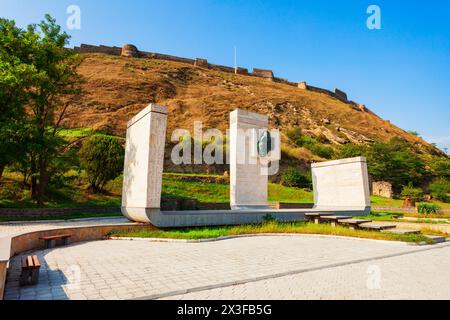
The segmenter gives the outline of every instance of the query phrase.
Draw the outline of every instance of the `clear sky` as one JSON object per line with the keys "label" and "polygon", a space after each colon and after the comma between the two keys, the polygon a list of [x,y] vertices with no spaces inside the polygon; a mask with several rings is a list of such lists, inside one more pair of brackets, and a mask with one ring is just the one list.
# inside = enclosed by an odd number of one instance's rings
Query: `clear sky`
{"label": "clear sky", "polygon": [[[353,0],[341,1],[319,0],[274,0],[270,1],[254,0],[130,0],[126,1],[88,0],[0,0],[0,17],[14,19],[21,26],[40,21],[45,13],[49,13],[67,29],[66,22],[69,16],[66,12],[69,5],[77,5],[81,10],[81,30],[66,30],[72,35],[71,46],[83,43],[121,46],[125,43],[135,44],[141,50],[164,53],[193,58],[198,57],[207,58],[210,62],[232,66],[234,62],[234,47],[237,47],[238,65],[250,69],[254,67],[272,69],[276,75],[294,81],[306,81],[313,85],[331,89],[337,87],[347,92],[350,99],[365,104],[379,115],[406,130],[417,131],[430,142],[435,142],[442,148],[450,148],[450,1],[442,0],[415,1],[397,0]],[[369,30],[366,25],[368,5],[377,4],[381,10],[381,30]]]}

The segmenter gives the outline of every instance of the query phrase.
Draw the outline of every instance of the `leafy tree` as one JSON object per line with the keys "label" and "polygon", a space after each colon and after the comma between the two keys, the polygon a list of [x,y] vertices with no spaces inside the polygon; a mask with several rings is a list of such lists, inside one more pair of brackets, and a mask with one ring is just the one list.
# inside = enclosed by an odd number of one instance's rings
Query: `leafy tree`
{"label": "leafy tree", "polygon": [[102,191],[106,183],[120,175],[123,169],[124,155],[124,149],[116,138],[105,136],[93,136],[84,142],[79,152],[81,168],[85,170],[87,174],[91,189],[95,192]]}
{"label": "leafy tree", "polygon": [[403,187],[401,194],[402,197],[407,198],[408,198],[414,201],[418,201],[422,198],[423,194],[423,190],[419,188],[414,187],[412,183],[407,184],[409,185]]}
{"label": "leafy tree", "polygon": [[[81,79],[75,70],[80,61],[74,51],[65,48],[70,37],[57,25],[54,19],[47,15],[39,25],[29,25],[25,31],[16,27],[13,21],[2,19],[0,23],[0,82],[2,86],[0,99],[2,104],[1,109],[7,111],[0,122],[14,125],[15,121],[22,121],[15,126],[27,129],[21,135],[24,143],[18,157],[11,153],[12,158],[22,158],[31,179],[31,195],[41,205],[44,200],[47,186],[55,170],[55,161],[66,149],[65,142],[56,134],[66,113],[69,102],[63,98],[67,95],[78,93]],[[2,125],[2,131],[7,132],[8,125]],[[5,164],[13,159],[2,159]],[[3,106],[3,97],[7,101]]]}
{"label": "leafy tree", "polygon": [[448,179],[450,180],[450,159],[445,157],[434,157],[430,162],[431,171],[436,177]]}
{"label": "leafy tree", "polygon": [[425,164],[415,153],[410,150],[410,147],[407,142],[399,138],[392,138],[388,143],[376,142],[370,146],[366,154],[368,161],[368,167],[369,173],[373,179],[388,181],[397,187],[406,185],[410,182],[419,183],[425,173]]}
{"label": "leafy tree", "polygon": [[443,178],[439,178],[435,180],[429,185],[429,188],[431,195],[435,198],[445,202],[449,202],[450,201],[450,197],[448,195],[450,192],[450,180]]}
{"label": "leafy tree", "polygon": [[31,62],[32,50],[31,44],[36,40],[36,35],[31,28],[23,30],[17,27],[13,21],[0,18],[0,179],[6,165],[25,157],[25,139],[27,135],[25,122],[25,106],[29,97],[28,90],[35,79],[36,75],[36,71]]}

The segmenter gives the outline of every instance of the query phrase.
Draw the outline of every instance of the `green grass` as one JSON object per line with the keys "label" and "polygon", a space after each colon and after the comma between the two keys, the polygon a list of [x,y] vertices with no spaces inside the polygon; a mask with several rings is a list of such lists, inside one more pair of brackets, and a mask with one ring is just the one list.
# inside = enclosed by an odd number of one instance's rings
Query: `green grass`
{"label": "green grass", "polygon": [[[68,185],[51,189],[51,197],[45,202],[45,207],[54,208],[90,207],[107,206],[120,206],[121,202],[122,176],[107,184],[107,193],[93,194],[88,190],[85,177],[74,170],[67,173],[71,180]],[[192,198],[204,203],[229,203],[229,185],[198,181],[188,181],[179,179],[179,177],[190,176],[206,177],[215,175],[193,174],[164,173],[163,178],[162,196],[166,198]],[[20,184],[21,178],[20,174],[12,172],[5,172],[0,188],[0,207],[32,208],[37,207],[36,203],[31,201],[28,190],[21,190]],[[268,202],[301,203],[313,203],[313,194],[310,190],[286,187],[278,184],[268,183]],[[381,206],[401,207],[402,200],[372,197],[372,205]],[[417,216],[421,218],[441,218],[450,217],[450,213],[433,215]],[[8,197],[3,195],[6,188],[13,188],[9,193],[15,197]],[[80,134],[86,130],[77,131],[73,128],[72,134]],[[450,207],[450,204],[437,203],[443,208]],[[415,213],[407,213],[408,216],[415,216]],[[15,184],[14,188],[10,187]]]}
{"label": "green grass", "polygon": [[[177,179],[178,174],[172,174],[164,174],[163,181],[162,196],[169,198],[194,198],[201,202],[208,203],[229,203],[230,191],[228,184],[217,184],[205,182],[193,181],[183,181]],[[268,190],[268,198],[269,202],[307,203],[313,202],[313,196],[312,192],[301,189],[291,188],[277,184],[269,183]]]}
{"label": "green grass", "polygon": [[70,139],[74,139],[88,137],[92,135],[103,136],[114,137],[123,140],[125,139],[123,137],[111,135],[97,131],[94,130],[90,128],[62,128],[58,130],[58,132],[59,136]]}
{"label": "green grass", "polygon": [[422,235],[402,235],[362,230],[352,230],[348,228],[340,226],[334,227],[328,224],[321,224],[317,225],[309,222],[281,223],[277,222],[263,224],[222,227],[188,228],[169,230],[149,230],[143,229],[139,231],[119,231],[110,233],[109,236],[114,237],[156,238],[185,239],[191,240],[212,239],[224,236],[271,233],[286,234],[307,234],[330,235],[382,240],[397,241],[417,243],[424,242],[431,243],[429,239]]}
{"label": "green grass", "polygon": [[[371,198],[371,202],[372,206],[383,206],[390,207],[401,208],[403,204],[403,200],[401,199],[393,199],[376,196],[372,196]],[[434,200],[431,202],[434,203],[438,205],[443,209],[450,209],[450,203],[445,203],[440,201]]]}

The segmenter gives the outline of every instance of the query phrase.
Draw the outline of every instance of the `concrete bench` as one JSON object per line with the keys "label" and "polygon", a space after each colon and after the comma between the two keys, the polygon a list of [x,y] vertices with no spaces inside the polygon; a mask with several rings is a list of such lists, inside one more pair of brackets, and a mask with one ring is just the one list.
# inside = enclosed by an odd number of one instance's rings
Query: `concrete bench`
{"label": "concrete bench", "polygon": [[312,213],[306,213],[305,215],[306,219],[310,221],[314,221],[315,224],[319,224],[321,218],[327,216],[331,216],[335,214],[331,213],[315,212],[314,212]]}
{"label": "concrete bench", "polygon": [[39,272],[41,264],[40,263],[38,258],[35,254],[34,256],[23,256],[22,259],[22,265],[21,270],[20,281],[19,282],[21,286],[30,285],[34,285],[38,283],[39,281]]}
{"label": "concrete bench", "polygon": [[320,222],[330,222],[333,227],[335,227],[337,224],[339,220],[348,220],[353,218],[349,216],[342,216],[332,215],[330,216],[320,216],[319,221]]}
{"label": "concrete bench", "polygon": [[397,234],[418,234],[422,233],[418,230],[404,229],[390,229],[386,230],[382,230],[382,232]]}
{"label": "concrete bench", "polygon": [[351,229],[358,229],[361,224],[368,223],[372,222],[372,220],[356,219],[342,219],[337,221],[340,224],[346,225]]}
{"label": "concrete bench", "polygon": [[69,234],[64,234],[62,235],[48,236],[40,237],[41,240],[44,240],[44,247],[45,249],[54,248],[56,245],[56,240],[62,240],[62,245],[67,245],[69,242],[69,238],[72,236]]}
{"label": "concrete bench", "polygon": [[360,229],[373,230],[380,231],[384,230],[395,229],[396,227],[396,225],[381,224],[373,223],[363,223],[365,224],[360,224],[359,227]]}

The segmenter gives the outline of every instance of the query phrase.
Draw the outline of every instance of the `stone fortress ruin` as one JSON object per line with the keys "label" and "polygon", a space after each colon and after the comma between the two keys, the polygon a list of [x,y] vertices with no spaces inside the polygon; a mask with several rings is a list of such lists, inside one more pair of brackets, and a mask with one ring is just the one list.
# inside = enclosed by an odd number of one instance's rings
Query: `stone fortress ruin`
{"label": "stone fortress ruin", "polygon": [[276,77],[272,70],[253,68],[252,72],[249,72],[247,68],[225,66],[209,63],[207,59],[201,58],[192,59],[157,53],[141,51],[134,45],[130,44],[126,44],[122,47],[98,45],[100,46],[82,44],[73,48],[78,53],[100,53],[117,56],[165,60],[190,64],[201,68],[205,68],[223,72],[231,73],[262,78],[272,82],[282,83],[288,85],[304,90],[316,92],[328,95],[350,105],[355,109],[364,112],[371,112],[365,105],[352,101],[348,99],[347,93],[337,88],[333,91],[313,86],[304,81],[296,83],[282,78]]}

